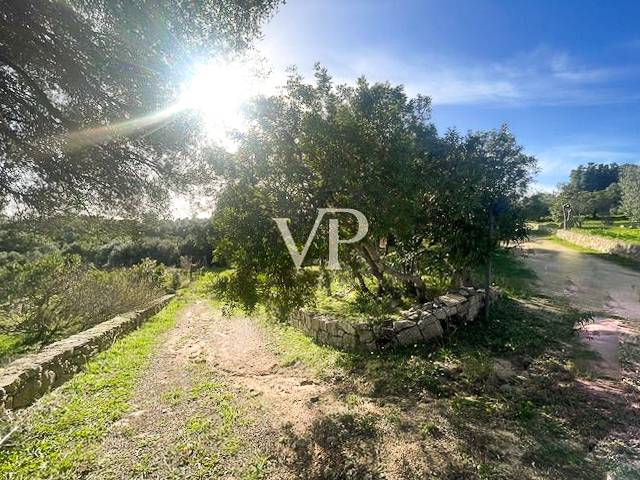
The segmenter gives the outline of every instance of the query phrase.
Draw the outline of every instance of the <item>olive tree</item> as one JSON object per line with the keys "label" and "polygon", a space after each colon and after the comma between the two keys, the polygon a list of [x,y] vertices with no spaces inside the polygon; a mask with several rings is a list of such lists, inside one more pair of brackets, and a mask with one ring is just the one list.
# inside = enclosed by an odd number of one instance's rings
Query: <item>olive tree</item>
{"label": "olive tree", "polygon": [[45,214],[66,209],[123,212],[162,211],[169,197],[168,192],[201,180],[211,182],[211,175],[202,153],[202,138],[196,115],[178,114],[171,107],[178,101],[180,87],[198,62],[234,55],[246,48],[259,33],[260,26],[282,0],[76,0],[54,1],[30,0],[0,0],[0,211],[9,207]]}
{"label": "olive tree", "polygon": [[[362,278],[363,272],[376,279],[375,295],[403,292],[423,301],[429,293],[422,274],[429,269],[446,267],[456,273],[480,262],[500,240],[523,238],[525,225],[512,214],[498,218],[493,235],[487,229],[491,211],[512,211],[509,204],[525,192],[535,160],[525,155],[506,129],[461,137],[453,132],[441,139],[431,121],[429,97],[408,98],[402,87],[383,83],[371,84],[361,77],[354,86],[334,85],[326,70],[316,65],[315,84],[307,84],[295,71],[279,95],[259,99],[246,109],[251,129],[240,135],[237,153],[217,158],[217,168],[227,179],[212,221],[216,254],[228,260],[235,270],[223,281],[226,298],[252,308],[258,301],[274,305],[280,313],[308,302],[319,273],[317,269],[296,269],[273,218],[290,218],[289,227],[299,250],[305,244],[320,208],[355,208],[369,220],[368,236],[356,244],[340,246],[341,263],[352,272],[363,292],[370,291]],[[317,265],[321,270],[328,253],[327,221],[322,222],[307,254],[306,266]],[[340,238],[352,238],[358,227],[350,216],[340,217]]]}
{"label": "olive tree", "polygon": [[630,219],[635,222],[640,222],[640,167],[638,166],[629,165],[624,168],[620,181],[620,185],[622,200],[622,210],[627,213]]}

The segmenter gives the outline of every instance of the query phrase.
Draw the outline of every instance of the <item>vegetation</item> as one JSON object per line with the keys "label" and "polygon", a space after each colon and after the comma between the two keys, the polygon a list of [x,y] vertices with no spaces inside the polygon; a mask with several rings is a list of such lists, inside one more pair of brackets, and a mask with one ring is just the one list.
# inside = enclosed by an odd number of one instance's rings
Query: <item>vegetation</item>
{"label": "vegetation", "polygon": [[6,476],[18,479],[49,478],[78,478],[73,470],[77,465],[94,458],[101,438],[112,424],[129,409],[128,399],[160,339],[159,335],[175,324],[177,313],[184,304],[184,300],[175,300],[139,329],[126,337],[116,341],[111,348],[95,357],[82,372],[54,392],[45,396],[36,409],[20,420],[20,430],[9,445],[0,450],[0,470]]}
{"label": "vegetation", "polygon": [[637,220],[634,214],[634,198],[640,190],[639,184],[633,180],[637,167],[632,165],[602,164],[590,163],[586,166],[581,165],[571,171],[568,183],[558,185],[557,191],[552,194],[544,194],[540,193],[529,196],[522,201],[522,207],[527,219],[537,221],[541,221],[550,216],[556,224],[566,228],[577,227],[585,227],[588,220],[600,220],[607,226],[611,225],[614,220],[613,215],[623,213],[629,216],[632,221]]}
{"label": "vegetation", "polygon": [[68,214],[35,221],[6,221],[0,224],[0,363],[5,363],[20,354],[34,351],[51,342],[83,330],[120,313],[139,307],[168,291],[174,290],[182,284],[184,276],[191,275],[193,270],[210,264],[212,248],[208,238],[209,224],[207,220],[147,221],[117,220]]}
{"label": "vegetation", "polygon": [[181,192],[188,186],[213,177],[205,159],[198,116],[177,113],[172,107],[177,101],[184,78],[197,63],[242,52],[259,33],[259,27],[281,1],[273,0],[204,2],[167,0],[163,2],[115,0],[106,1],[78,0],[47,2],[4,0],[0,24],[3,36],[0,46],[0,154],[4,171],[0,178],[0,211],[45,214],[62,211],[99,211],[103,213],[141,215],[145,212],[165,212],[170,191]]}
{"label": "vegetation", "polygon": [[[289,218],[293,237],[300,240],[310,233],[320,207],[347,207],[361,211],[370,223],[366,239],[354,245],[342,244],[344,263],[363,295],[399,297],[405,295],[423,301],[430,293],[424,277],[452,279],[460,284],[471,268],[483,262],[500,241],[516,241],[526,237],[526,227],[514,204],[524,194],[536,164],[534,158],[526,156],[506,127],[496,131],[471,133],[464,137],[452,130],[440,138],[429,119],[430,103],[428,97],[407,98],[402,88],[384,84],[369,85],[362,77],[355,87],[334,86],[326,71],[317,66],[315,84],[305,84],[297,74],[292,75],[281,95],[257,100],[249,110],[253,128],[240,136],[240,146],[236,154],[221,159],[217,170],[225,172],[226,181],[213,220],[215,254],[235,268],[220,284],[216,292],[228,301],[251,309],[261,302],[280,314],[313,301],[313,292],[320,275],[325,275],[328,239],[326,224],[321,224],[307,255],[319,262],[320,269],[296,269],[273,218]],[[340,218],[340,238],[352,238],[356,227],[351,217]],[[367,277],[376,280],[372,287]]]}
{"label": "vegetation", "polygon": [[[311,368],[324,365],[319,374],[335,383],[343,403],[317,418],[305,432],[294,432],[285,428],[282,449],[275,458],[287,463],[300,478],[380,478],[381,465],[401,465],[407,478],[428,472],[434,478],[602,478],[605,474],[605,463],[614,471],[626,471],[613,456],[605,458],[608,446],[596,457],[589,442],[605,439],[609,433],[632,419],[607,400],[588,397],[573,382],[578,374],[573,361],[584,352],[573,349],[576,332],[574,325],[582,319],[581,313],[554,301],[534,296],[530,286],[535,274],[505,250],[495,262],[499,286],[513,293],[519,291],[529,299],[525,302],[517,296],[506,299],[493,310],[487,322],[476,322],[426,346],[365,354],[348,354],[315,345],[294,329],[276,324],[271,326],[275,351],[285,353],[287,364],[300,362]],[[393,456],[394,448],[405,448],[407,455]]]}
{"label": "vegetation", "polygon": [[[312,84],[293,71],[279,94],[257,98],[246,105],[247,130],[233,133],[238,149],[228,152],[203,136],[199,117],[180,103],[183,82],[203,63],[237,57],[246,51],[282,0],[73,0],[57,1],[3,0],[0,25],[0,362],[90,327],[117,314],[137,308],[168,291],[178,291],[177,299],[137,330],[94,358],[72,379],[24,410],[7,412],[1,421],[0,472],[9,478],[216,478],[383,479],[388,468],[399,478],[598,478],[622,472],[616,463],[622,449],[609,440],[635,423],[638,385],[631,380],[603,398],[587,391],[588,373],[575,366],[597,356],[576,346],[577,331],[594,318],[560,300],[538,296],[532,288],[536,275],[504,247],[528,238],[525,220],[553,220],[567,228],[640,243],[640,230],[621,227],[618,213],[640,223],[640,167],[611,164],[578,166],[556,193],[526,196],[537,166],[506,126],[486,132],[438,133],[430,117],[430,97],[407,97],[404,87],[358,79],[354,86],[337,85],[319,64]],[[456,285],[482,282],[490,270],[506,295],[484,321],[475,321],[421,345],[353,354],[321,346],[274,319],[302,306],[352,320],[385,320]],[[207,220],[158,220],[173,197],[216,196],[214,217]],[[329,238],[351,239],[360,227],[350,215],[334,213],[316,226],[319,209],[359,210],[368,220],[368,233],[360,242],[340,244],[341,271],[330,271]],[[275,220],[286,218],[297,249],[306,241],[307,264],[297,269]],[[210,269],[196,285],[178,290],[193,268]],[[621,365],[637,373],[637,357],[625,342]],[[252,312],[264,328],[257,330],[240,312]],[[631,478],[640,472],[625,464]],[[250,356],[237,354],[248,344]]]}
{"label": "vegetation", "polygon": [[[147,260],[129,269],[102,271],[91,269],[81,263],[78,256],[66,256],[51,254],[25,265],[15,264],[0,270],[0,300],[0,335],[13,339],[12,348],[6,348],[4,354],[8,355],[27,346],[35,348],[87,329],[114,316],[146,305],[152,300],[159,298],[165,291],[163,283],[167,282],[164,267],[156,265],[155,261]],[[7,361],[2,355],[0,361]]]}
{"label": "vegetation", "polygon": [[635,222],[640,222],[640,167],[636,166],[627,166],[624,170],[621,178],[620,185],[622,193],[622,207],[624,211],[628,213],[629,217]]}
{"label": "vegetation", "polygon": [[54,253],[79,255],[84,263],[90,263],[98,268],[130,266],[138,263],[146,257],[168,266],[181,266],[185,258],[195,267],[204,267],[210,264],[212,256],[212,247],[208,238],[210,231],[209,221],[205,219],[185,219],[170,221],[149,220],[142,222],[134,220],[116,220],[100,217],[67,214],[44,219],[24,221],[8,221],[0,222],[0,266],[12,263],[27,263],[41,256]]}

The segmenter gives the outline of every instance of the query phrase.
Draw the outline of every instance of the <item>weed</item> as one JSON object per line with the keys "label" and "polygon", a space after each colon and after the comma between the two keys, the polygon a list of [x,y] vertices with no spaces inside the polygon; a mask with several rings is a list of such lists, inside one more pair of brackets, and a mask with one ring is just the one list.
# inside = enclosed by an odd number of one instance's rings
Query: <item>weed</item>
{"label": "weed", "polygon": [[267,454],[260,452],[254,453],[254,455],[241,480],[263,480],[268,478],[267,475],[269,471],[271,464],[271,457]]}
{"label": "weed", "polygon": [[440,429],[434,424],[430,422],[420,422],[419,425],[420,431],[423,437],[439,437],[441,434]]}

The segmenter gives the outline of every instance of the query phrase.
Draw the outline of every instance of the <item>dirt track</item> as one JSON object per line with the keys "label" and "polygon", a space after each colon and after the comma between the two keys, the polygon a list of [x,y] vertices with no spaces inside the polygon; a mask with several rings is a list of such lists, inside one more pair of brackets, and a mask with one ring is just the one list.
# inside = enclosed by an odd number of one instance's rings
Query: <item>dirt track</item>
{"label": "dirt track", "polygon": [[[563,296],[573,307],[595,313],[594,322],[585,326],[581,334],[585,346],[598,352],[601,358],[589,363],[588,367],[595,372],[600,379],[619,380],[625,376],[623,364],[621,370],[621,347],[638,349],[637,341],[640,334],[640,274],[634,271],[593,255],[576,251],[545,239],[536,239],[523,245],[522,255],[526,262],[539,276],[537,287],[544,293],[555,296]],[[635,371],[627,371],[626,374],[635,374]]]}

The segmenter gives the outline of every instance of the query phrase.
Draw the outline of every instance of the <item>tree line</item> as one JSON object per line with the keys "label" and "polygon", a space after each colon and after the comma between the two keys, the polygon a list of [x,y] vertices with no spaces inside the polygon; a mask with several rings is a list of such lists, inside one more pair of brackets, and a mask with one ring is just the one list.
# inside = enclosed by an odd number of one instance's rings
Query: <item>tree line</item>
{"label": "tree line", "polygon": [[[16,282],[2,297],[5,323],[17,326],[21,318],[47,318],[50,298],[63,298],[91,272],[108,283],[114,283],[122,267],[157,281],[156,266],[180,266],[184,258],[203,265],[216,261],[233,267],[216,285],[218,293],[229,302],[250,309],[262,302],[280,315],[310,302],[319,280],[332,277],[326,269],[328,222],[322,223],[303,269],[297,270],[272,218],[292,218],[291,231],[297,241],[307,237],[319,208],[353,208],[365,214],[371,228],[363,242],[342,246],[341,260],[362,297],[381,299],[405,296],[423,302],[446,286],[472,282],[474,270],[487,263],[500,243],[522,241],[528,233],[520,204],[536,171],[536,159],[526,154],[506,126],[492,131],[460,133],[453,128],[441,135],[430,120],[431,105],[429,96],[408,97],[402,86],[357,79],[353,86],[335,84],[327,71],[317,64],[312,83],[294,71],[278,94],[254,99],[245,106],[248,129],[234,133],[238,148],[234,153],[205,141],[197,113],[169,114],[183,82],[198,61],[239,56],[259,34],[259,27],[282,2],[275,0],[176,1],[70,0],[61,3],[30,0],[0,0],[0,127],[0,209],[3,213],[0,261],[5,277]],[[216,194],[216,210],[210,222],[165,223],[154,232],[139,220],[159,217],[174,194],[196,194],[200,188]],[[27,294],[30,282],[44,287],[50,282],[64,289],[52,295]],[[357,225],[342,217],[340,237],[351,238]],[[30,296],[41,300],[23,303]]]}
{"label": "tree line", "polygon": [[632,222],[640,223],[640,166],[632,164],[618,165],[617,163],[605,164],[589,163],[585,166],[581,165],[571,171],[568,182],[559,184],[554,193],[539,193],[529,196],[523,200],[522,205],[526,218],[533,220],[551,219],[559,224],[563,224],[567,216],[567,227],[576,226],[580,227],[586,218],[597,219],[610,224],[612,215],[620,214],[627,215]]}

